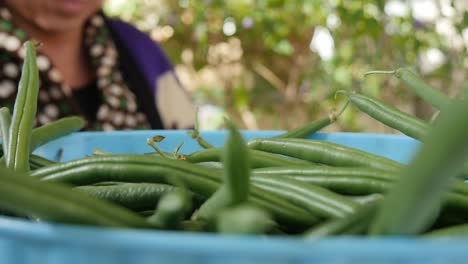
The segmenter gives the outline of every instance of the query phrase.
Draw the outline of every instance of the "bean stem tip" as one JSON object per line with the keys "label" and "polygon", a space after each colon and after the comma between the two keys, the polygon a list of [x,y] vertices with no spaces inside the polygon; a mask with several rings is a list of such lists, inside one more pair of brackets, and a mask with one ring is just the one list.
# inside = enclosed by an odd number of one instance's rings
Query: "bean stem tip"
{"label": "bean stem tip", "polygon": [[365,73],[364,76],[366,76],[374,74],[395,74],[396,72],[395,70],[389,71],[385,71],[377,70],[375,71],[370,71]]}

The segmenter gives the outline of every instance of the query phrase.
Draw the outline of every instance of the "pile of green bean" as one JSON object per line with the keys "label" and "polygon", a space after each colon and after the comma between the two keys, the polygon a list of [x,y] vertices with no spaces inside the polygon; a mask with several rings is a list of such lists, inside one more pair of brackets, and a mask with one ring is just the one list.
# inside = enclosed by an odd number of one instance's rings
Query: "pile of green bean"
{"label": "pile of green bean", "polygon": [[[12,116],[7,108],[0,108],[0,122],[3,139],[0,173],[0,210],[6,214],[33,220],[111,227],[178,230],[193,232],[215,232],[225,234],[257,234],[277,236],[294,236],[306,239],[316,239],[328,236],[349,235],[394,235],[461,236],[468,234],[468,187],[464,180],[468,155],[468,102],[460,99],[451,99],[435,91],[412,72],[405,68],[392,72],[441,112],[433,124],[416,118],[367,95],[341,91],[348,99],[346,106],[336,115],[332,115],[272,138],[258,138],[246,142],[234,124],[226,118],[228,133],[224,146],[216,148],[204,140],[196,130],[191,135],[204,149],[185,155],[178,154],[178,149],[172,153],[166,153],[158,149],[155,143],[163,137],[155,137],[147,142],[157,150],[149,155],[115,154],[97,150],[92,156],[67,162],[54,162],[32,154],[37,147],[59,137],[82,129],[86,123],[79,117],[64,118],[41,127],[33,129],[39,83],[34,43],[27,42],[25,59],[18,93]],[[335,122],[349,103],[380,122],[422,142],[421,147],[408,165],[363,151],[334,143],[304,138]]]}

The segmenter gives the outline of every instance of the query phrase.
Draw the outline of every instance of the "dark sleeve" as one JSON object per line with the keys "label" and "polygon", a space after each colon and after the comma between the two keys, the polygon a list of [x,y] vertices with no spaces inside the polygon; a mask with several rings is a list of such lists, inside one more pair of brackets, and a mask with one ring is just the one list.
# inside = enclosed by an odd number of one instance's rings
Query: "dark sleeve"
{"label": "dark sleeve", "polygon": [[[164,127],[155,104],[153,87],[148,82],[141,67],[130,53],[128,48],[121,39],[121,35],[115,32],[116,28],[114,27],[109,27],[119,56],[119,66],[123,76],[124,81],[126,82],[129,88],[136,96],[140,109],[146,114],[152,129],[163,129]],[[107,22],[112,26],[111,21],[107,20]]]}
{"label": "dark sleeve", "polygon": [[124,77],[138,97],[141,97],[142,108],[146,106],[145,112],[153,109],[157,114],[152,114],[149,118],[156,120],[155,124],[156,128],[189,128],[193,127],[196,113],[194,104],[190,96],[183,87],[175,75],[174,69],[167,57],[160,47],[145,34],[139,31],[132,26],[121,21],[107,19],[109,25],[120,56],[121,66]]}

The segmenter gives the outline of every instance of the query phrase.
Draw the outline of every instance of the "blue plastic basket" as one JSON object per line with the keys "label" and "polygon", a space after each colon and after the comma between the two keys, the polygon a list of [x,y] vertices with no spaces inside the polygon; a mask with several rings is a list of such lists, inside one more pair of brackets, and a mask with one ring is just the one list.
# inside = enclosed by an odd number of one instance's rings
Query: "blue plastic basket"
{"label": "blue plastic basket", "polygon": [[[213,234],[202,234],[98,228],[56,224],[37,223],[6,217],[0,217],[0,263],[99,263],[103,264],[114,263],[466,263],[468,258],[468,240],[447,239],[443,240],[396,238],[377,239],[350,237],[332,238],[316,241],[304,241],[300,239],[239,236],[224,236]],[[55,141],[38,149],[36,153],[55,160],[60,151],[63,160],[71,160],[91,154],[92,149],[97,147],[115,153],[143,153],[153,151],[146,144],[146,138],[159,134],[166,136],[165,140],[159,144],[165,151],[171,151],[184,140],[185,143],[181,151],[187,153],[199,149],[198,145],[186,135],[186,131],[142,131],[138,132],[92,133],[78,133]],[[404,136],[342,133],[315,134],[312,138],[334,142],[358,148],[404,162],[408,161],[418,147],[418,142]],[[201,135],[215,145],[222,145],[225,136],[225,132],[208,132]],[[281,133],[277,131],[263,131],[261,132],[244,132],[246,139],[257,137],[268,137]]]}

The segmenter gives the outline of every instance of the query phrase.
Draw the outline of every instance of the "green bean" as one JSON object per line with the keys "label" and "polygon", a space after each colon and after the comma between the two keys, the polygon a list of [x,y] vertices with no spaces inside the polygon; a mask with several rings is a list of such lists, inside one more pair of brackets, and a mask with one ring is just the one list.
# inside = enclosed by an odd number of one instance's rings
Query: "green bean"
{"label": "green bean", "polygon": [[[363,167],[341,167],[319,166],[311,166],[303,167],[298,166],[294,167],[261,168],[253,170],[253,176],[259,175],[271,177],[284,177],[294,179],[302,182],[314,184],[340,192],[345,192],[349,185],[349,194],[363,194],[369,191],[381,192],[387,189],[389,185],[385,183],[392,183],[400,180],[400,174],[393,172],[383,171],[378,169]],[[468,195],[468,184],[460,180],[456,180],[451,189],[451,193],[456,193]],[[360,180],[363,184],[362,188],[357,186]]]}
{"label": "green bean", "polygon": [[[383,180],[359,176],[352,176],[331,175],[327,176],[309,176],[311,177],[286,176],[281,178],[294,180],[299,182],[304,183],[310,184],[322,187],[341,194],[359,195],[363,195],[371,193],[384,193],[392,186],[391,183]],[[253,178],[257,178],[257,175],[254,175]]]}
{"label": "green bean", "polygon": [[383,199],[384,196],[382,194],[376,193],[372,193],[374,194],[370,194],[361,196],[352,196],[348,197],[348,198],[357,203],[361,205],[365,205]]}
{"label": "green bean", "polygon": [[[91,160],[87,165],[85,162],[72,166],[76,164],[65,163],[46,167],[32,171],[30,175],[46,181],[61,182],[77,186],[80,185],[87,185],[99,182],[106,181],[133,182],[143,182],[166,183],[166,177],[170,177],[174,175],[184,174],[183,180],[190,184],[194,191],[203,195],[209,195],[216,187],[216,177],[209,171],[204,171],[202,175],[200,170],[191,172],[186,170],[187,167],[183,167],[177,168],[177,164],[169,164],[169,166],[174,165],[174,167],[166,167],[167,165],[162,162],[150,164],[141,164],[130,162],[125,162],[125,159],[120,159],[123,161],[117,163],[118,159],[112,160],[100,160]],[[102,158],[111,156],[92,156]]]}
{"label": "green bean", "polygon": [[[5,107],[1,107],[0,110],[0,122],[2,137],[2,149],[4,154],[8,153],[7,151],[7,147],[9,143],[10,139],[9,128],[10,130],[11,118],[10,111],[9,109]],[[2,159],[4,164],[6,158],[4,156]]]}
{"label": "green bean", "polygon": [[245,235],[250,234],[262,234],[272,229],[276,224],[268,213],[258,208],[247,204],[243,204],[238,206],[226,209],[223,210],[217,217],[217,231],[222,234],[241,234]]}
{"label": "green bean", "polygon": [[223,164],[220,162],[212,161],[214,162],[209,161],[207,162],[194,163],[196,164],[196,165],[208,168],[223,169]]}
{"label": "green bean", "polygon": [[279,154],[306,160],[312,162],[335,166],[370,167],[383,170],[394,171],[400,170],[403,166],[399,163],[395,161],[376,155],[356,149],[330,142],[314,140],[296,139],[254,139],[249,142],[248,146],[253,149]]}
{"label": "green bean", "polygon": [[460,225],[452,226],[435,230],[432,231],[424,234],[423,237],[432,238],[441,238],[448,237],[446,238],[461,237],[467,237],[468,235],[468,224],[465,223]]}
{"label": "green bean", "polygon": [[149,217],[154,214],[154,207],[152,210],[148,210],[142,211],[137,212],[139,216],[147,218],[148,217]]}
{"label": "green bean", "polygon": [[[88,179],[86,175],[79,177],[75,175],[69,178],[66,174],[61,175],[65,171],[70,171],[88,165],[92,166],[103,164],[110,164],[147,165],[148,169],[152,167],[156,168],[160,167],[166,169],[175,169],[181,172],[186,172],[195,175],[206,174],[206,178],[217,180],[219,177],[220,170],[204,168],[184,161],[168,159],[159,156],[145,155],[119,154],[115,154],[113,155],[107,155],[86,157],[81,159],[60,163],[31,172],[29,174],[34,177],[43,178],[47,176],[53,180],[54,177],[58,177],[57,180],[72,180],[71,184],[85,184],[99,182],[100,180],[96,178],[90,178]],[[94,169],[93,167],[87,169]],[[98,170],[101,168],[95,168]]]}
{"label": "green bean", "polygon": [[94,148],[92,151],[92,155],[112,155],[112,153],[105,151],[99,148]]}
{"label": "green bean", "polygon": [[28,40],[25,44],[26,50],[26,57],[24,63],[21,77],[15,102],[14,107],[9,134],[10,134],[10,141],[7,147],[6,160],[6,167],[16,171],[25,171],[29,170],[29,156],[32,130],[37,108],[37,102],[39,87],[39,76],[36,61],[36,50],[34,44]]}
{"label": "green bean", "polygon": [[452,210],[457,212],[463,215],[467,215],[468,211],[468,195],[457,193],[452,191],[444,195],[442,199],[442,204],[444,208],[445,209]]}
{"label": "green bean", "polygon": [[[251,160],[250,165],[251,163],[252,168],[273,167],[278,166],[301,166],[310,165],[314,163],[292,158],[284,157],[261,151],[253,150],[248,150]],[[184,159],[192,163],[210,162],[215,161],[220,161],[221,159],[222,148],[211,148],[209,149],[201,150],[185,156]]]}
{"label": "green bean", "polygon": [[378,100],[362,94],[351,93],[346,91],[341,90],[336,93],[344,93],[352,103],[362,111],[370,116],[386,125],[399,131],[415,139],[421,139],[426,133],[429,127],[429,124],[415,117],[401,111],[394,107],[385,104],[379,101]]}
{"label": "green bean", "polygon": [[23,174],[16,173],[10,170],[0,169],[0,206],[6,209],[22,215],[25,214],[45,220],[57,221],[58,222],[120,227],[129,227],[148,228],[153,227],[146,223],[144,219],[123,208],[111,204],[94,198],[65,186],[54,183],[42,182],[36,180]]}
{"label": "green bean", "polygon": [[165,229],[179,229],[182,221],[187,213],[191,210],[192,206],[191,199],[189,193],[184,190],[179,188],[163,195],[163,196],[159,202],[156,212],[148,218],[148,222]]}
{"label": "green bean", "polygon": [[384,200],[371,229],[371,233],[376,235],[389,234],[416,234],[425,230],[431,223],[431,214],[439,207],[444,196],[451,186],[457,174],[463,170],[464,163],[468,158],[468,122],[466,122],[466,114],[468,110],[468,101],[462,101],[454,100],[447,108],[442,110],[441,115],[427,135],[423,140],[423,144],[409,165],[402,170],[400,180],[392,189]]}
{"label": "green bean", "polygon": [[[136,182],[168,183],[167,180],[171,177],[179,177],[190,190],[206,198],[213,194],[220,185],[221,181],[221,170],[206,168],[182,161],[167,159],[158,156],[136,155],[110,155],[108,156],[94,156],[41,168],[29,173],[30,177],[36,177],[48,181],[62,182],[73,185],[87,185],[105,181]],[[272,213],[279,222],[292,226],[309,226],[318,220],[303,209],[284,201],[269,193],[263,191],[255,187],[251,187],[249,200],[254,203]]]}
{"label": "green bean", "polygon": [[[210,148],[211,148],[215,147],[203,139],[200,135],[199,130],[199,122],[198,118],[195,118],[195,123],[193,131],[187,133],[192,137],[192,138],[196,140],[199,145],[203,148],[207,149]],[[198,113],[198,108],[197,111]]]}
{"label": "green bean", "polygon": [[31,148],[31,152],[40,146],[53,140],[74,132],[76,132],[84,128],[86,121],[82,117],[76,116],[69,117],[65,117],[49,123],[37,128],[33,129],[32,133]]}
{"label": "green bean", "polygon": [[318,222],[319,219],[304,209],[277,196],[272,192],[265,191],[253,185],[250,185],[249,203],[256,205],[270,213],[273,216],[274,220],[281,224],[286,228],[290,230],[299,230],[303,228],[309,227]]}
{"label": "green bean", "polygon": [[205,228],[205,223],[203,223],[200,221],[189,220],[185,220],[180,223],[180,229],[184,231],[191,232],[202,232],[206,231]]}
{"label": "green bean", "polygon": [[434,231],[438,229],[439,229],[462,224],[467,223],[467,219],[466,215],[461,215],[459,211],[455,210],[453,211],[446,208],[443,208],[440,213],[440,214],[434,224],[428,229],[426,233]]}
{"label": "green bean", "polygon": [[[392,188],[395,182],[398,182],[400,175],[393,173],[370,168],[364,168],[358,167],[354,168],[338,167],[317,166],[315,167],[289,167],[255,169],[253,173],[253,179],[259,176],[266,177],[292,179],[297,181],[322,187],[341,194],[360,195],[365,195],[375,193],[385,193]],[[451,208],[454,210],[468,211],[468,184],[461,181],[456,181],[452,187],[450,192],[444,202],[444,207]]]}
{"label": "green bean", "polygon": [[305,185],[297,181],[290,179],[280,179],[268,177],[257,176],[251,178],[252,184],[261,189],[267,190],[295,204],[304,208],[313,214],[322,218],[339,217],[343,217],[350,213],[354,212],[358,205],[345,197],[320,187],[312,185]]}
{"label": "green bean", "polygon": [[257,169],[253,171],[253,177],[262,176],[266,177],[283,178],[291,179],[305,183],[316,185],[342,194],[359,195],[363,195],[371,193],[383,193],[391,187],[391,183],[397,179],[397,175],[394,173],[366,167],[340,167],[318,166],[311,166],[309,167],[287,167],[267,168]]}
{"label": "green bean", "polygon": [[233,207],[247,201],[249,190],[250,166],[250,158],[247,146],[242,136],[239,131],[231,121],[227,120],[227,124],[230,132],[225,144],[222,159],[224,176],[223,177],[223,183],[227,188]]}
{"label": "green bean", "polygon": [[[49,160],[40,156],[34,154],[30,154],[30,169],[33,170],[47,166],[52,165],[57,163],[54,161]],[[3,144],[0,144],[2,147],[0,147],[0,156],[4,155],[3,150],[2,150]],[[3,156],[0,160],[3,160],[4,162]]]}
{"label": "green bean", "polygon": [[43,167],[53,165],[57,163],[37,155],[31,154],[30,157],[30,169],[33,170],[38,169]]}
{"label": "green bean", "polygon": [[177,188],[171,185],[164,184],[144,183],[114,183],[110,185],[100,186],[80,186],[75,188],[94,197],[111,202],[135,211],[153,209],[162,196],[177,189]]}
{"label": "green bean", "polygon": [[147,139],[147,144],[151,147],[157,152],[152,155],[158,155],[167,159],[173,159],[175,158],[173,154],[171,153],[164,152],[154,143],[159,142],[160,142],[165,139],[165,137],[161,135],[157,135]]}
{"label": "green bean", "polygon": [[409,86],[417,95],[425,101],[430,104],[437,109],[441,109],[445,106],[449,105],[451,100],[448,96],[438,90],[434,89],[423,81],[418,75],[408,68],[400,68],[393,71],[372,71],[365,74],[365,75],[374,74],[392,74]]}
{"label": "green bean", "polygon": [[223,183],[219,189],[200,207],[196,214],[194,219],[199,219],[209,222],[214,220],[221,209],[237,206],[247,201],[249,191],[250,163],[247,147],[242,136],[233,123],[227,120],[227,124],[229,129],[229,134],[223,149],[224,150],[222,158],[223,166]]}
{"label": "green bean", "polygon": [[349,101],[348,101],[338,114],[331,113],[329,116],[323,118],[316,121],[314,121],[303,126],[299,127],[287,132],[274,137],[272,138],[305,138],[315,133],[329,125],[335,122],[340,115],[344,112],[349,103]]}
{"label": "green bean", "polygon": [[345,218],[332,219],[318,226],[311,229],[304,234],[304,239],[319,239],[327,236],[344,235],[353,235],[365,233],[365,232],[370,224],[373,216],[375,213],[377,204],[380,199],[377,199],[365,205],[363,205],[352,214]]}
{"label": "green bean", "polygon": [[358,176],[373,179],[389,180],[394,181],[392,180],[398,179],[398,174],[373,168],[365,167],[337,167],[313,165],[311,166],[292,166],[284,167],[264,168],[260,168],[253,170],[253,175],[259,175],[275,177],[288,177],[295,178],[302,181],[302,180],[307,181],[307,177],[321,176],[325,177],[332,176],[347,176],[351,177]]}
{"label": "green bean", "polygon": [[190,136],[197,141],[197,142],[201,147],[205,149],[214,148],[214,146],[209,143],[201,137],[199,131],[196,129],[192,130],[194,131],[189,132],[189,136]]}

